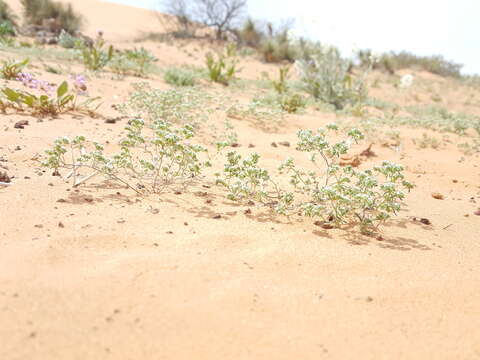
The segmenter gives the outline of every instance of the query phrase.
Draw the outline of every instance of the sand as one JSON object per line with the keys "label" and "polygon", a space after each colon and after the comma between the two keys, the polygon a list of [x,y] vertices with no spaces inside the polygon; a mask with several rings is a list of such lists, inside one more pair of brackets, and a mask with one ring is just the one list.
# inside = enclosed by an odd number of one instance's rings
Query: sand
{"label": "sand", "polygon": [[[36,160],[57,136],[83,134],[114,142],[127,121],[107,124],[100,118],[72,115],[40,121],[28,116],[0,115],[0,156],[14,184],[0,189],[0,359],[325,359],[480,359],[480,217],[473,214],[480,206],[480,163],[478,155],[464,156],[455,145],[463,139],[453,134],[439,149],[420,149],[411,141],[425,133],[441,138],[443,134],[398,126],[402,143],[400,148],[382,146],[383,138],[372,142],[376,156],[361,164],[367,167],[386,159],[405,164],[407,177],[417,185],[405,202],[405,209],[382,229],[381,238],[362,236],[356,229],[321,229],[310,219],[291,219],[270,214],[264,207],[232,204],[210,178],[178,194],[168,193],[141,199],[132,191],[93,180],[76,189],[40,166]],[[106,40],[120,47],[144,46],[156,54],[160,69],[175,64],[203,64],[203,54],[213,45],[188,41],[178,43],[132,42],[139,34],[157,29],[155,15],[145,10],[93,0],[76,1],[75,6],[89,19],[86,32],[93,35],[98,28],[104,30]],[[335,119],[332,113],[310,110],[304,114],[287,116],[275,129],[267,131],[247,121],[231,120],[238,133],[241,153],[249,153],[247,146],[251,142],[271,169],[286,156],[295,156],[302,165],[309,162],[291,147],[271,147],[271,142],[290,141],[293,145],[297,129],[319,127]],[[479,105],[465,105],[466,98],[479,91],[426,73],[416,72],[417,87],[402,92],[386,82],[387,75],[374,74],[385,81],[380,88],[372,89],[373,96],[405,105],[415,103],[414,93],[428,104],[430,95],[421,85],[425,81],[441,95],[449,109],[480,115]],[[122,81],[105,76],[89,80],[90,94],[103,96],[102,116],[119,116],[110,106],[127,98],[135,78],[128,77]],[[240,78],[259,79],[261,71],[276,73],[277,66],[263,64],[253,58],[242,58]],[[251,98],[252,90],[226,89],[204,83],[206,91],[225,91],[239,100]],[[169,88],[160,75],[148,79],[154,88]],[[25,129],[13,129],[13,124],[22,119],[30,120]],[[64,77],[36,70],[57,83]],[[430,226],[415,221],[413,217],[430,219]],[[444,200],[433,199],[432,192],[442,193]],[[220,126],[223,118],[210,120]]]}

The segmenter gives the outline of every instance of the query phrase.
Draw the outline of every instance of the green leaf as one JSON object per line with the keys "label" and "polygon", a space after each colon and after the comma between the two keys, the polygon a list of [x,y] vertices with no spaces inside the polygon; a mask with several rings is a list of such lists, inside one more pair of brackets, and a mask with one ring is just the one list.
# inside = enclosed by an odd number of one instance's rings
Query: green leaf
{"label": "green leaf", "polygon": [[1,90],[7,97],[8,100],[14,102],[18,102],[18,101],[20,97],[20,93],[19,93],[16,91],[9,88],[5,88]]}
{"label": "green leaf", "polygon": [[68,84],[65,80],[57,89],[57,97],[60,98],[64,96],[67,93],[68,89]]}

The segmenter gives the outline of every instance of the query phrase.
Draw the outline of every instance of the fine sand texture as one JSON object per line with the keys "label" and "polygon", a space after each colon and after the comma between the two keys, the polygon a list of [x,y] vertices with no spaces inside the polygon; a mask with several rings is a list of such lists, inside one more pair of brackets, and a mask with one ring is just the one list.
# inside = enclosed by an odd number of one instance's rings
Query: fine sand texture
{"label": "fine sand texture", "polygon": [[[361,167],[369,167],[387,159],[405,165],[407,178],[417,185],[406,198],[403,211],[381,228],[378,236],[364,236],[355,228],[325,229],[315,224],[315,219],[275,215],[263,205],[230,202],[211,175],[189,187],[170,190],[158,196],[141,197],[127,188],[95,178],[77,188],[40,166],[44,153],[58,137],[82,134],[115,147],[128,120],[122,118],[115,123],[105,123],[106,118],[120,116],[113,106],[127,100],[133,83],[146,80],[153,88],[170,89],[161,72],[142,79],[128,76],[120,80],[108,72],[98,75],[87,74],[89,95],[103,97],[98,117],[69,113],[50,120],[12,113],[0,114],[0,169],[13,178],[10,187],[0,186],[0,360],[112,359],[119,360],[286,359],[316,360],[321,359],[480,359],[480,215],[480,155],[462,153],[456,145],[470,139],[466,136],[404,126],[392,127],[396,139],[386,129],[353,147],[352,156],[372,144],[373,156],[362,158]],[[164,42],[137,39],[152,31],[162,31],[156,15],[149,11],[95,0],[84,0],[73,3],[87,20],[85,33],[92,36],[101,29],[107,42],[121,48],[145,47],[157,57],[159,70],[184,64],[203,66],[205,53],[221,45],[208,40],[175,40]],[[287,114],[277,121],[259,123],[251,119],[231,118],[240,145],[236,150],[242,154],[260,153],[264,165],[273,171],[283,159],[292,155],[301,166],[310,164],[306,155],[295,150],[296,132],[300,129],[315,129],[333,121],[359,122],[353,115],[339,115],[313,106],[298,114]],[[414,70],[415,82],[410,90],[395,87],[391,76],[377,72],[370,75],[381,84],[371,89],[371,96],[406,107],[412,105],[435,105],[431,93],[441,96],[445,109],[480,116],[480,91],[454,80]],[[255,55],[240,58],[239,84],[227,88],[204,79],[198,85],[203,92],[223,95],[246,104],[260,90],[252,84],[265,72],[276,77],[279,65],[264,64]],[[32,58],[32,71],[51,82],[59,83],[69,75],[48,73],[42,63]],[[45,63],[76,73],[83,72],[83,64],[46,59]],[[206,128],[222,129],[225,113],[212,114]],[[422,147],[418,145],[424,133],[441,141],[439,147]],[[30,121],[24,129],[13,128],[20,119]],[[208,147],[209,130],[199,133]],[[0,52],[1,59],[21,55]],[[286,142],[292,146],[273,145]]]}

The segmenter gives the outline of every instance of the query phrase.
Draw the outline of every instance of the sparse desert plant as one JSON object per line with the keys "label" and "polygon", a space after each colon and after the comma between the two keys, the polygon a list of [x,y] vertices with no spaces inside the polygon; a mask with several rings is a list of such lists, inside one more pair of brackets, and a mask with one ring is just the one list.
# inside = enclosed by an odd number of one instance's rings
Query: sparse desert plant
{"label": "sparse desert plant", "polygon": [[[0,0],[0,24],[2,25],[6,24],[8,27],[8,32],[11,36],[15,34],[14,27],[16,26],[17,22],[17,17],[12,10],[8,3],[7,4],[4,0]],[[1,36],[1,31],[0,34]]]}
{"label": "sparse desert plant", "polygon": [[20,0],[23,7],[25,18],[29,24],[44,25],[46,21],[54,20],[50,25],[50,30],[59,33],[62,29],[71,34],[79,31],[83,22],[83,18],[75,12],[71,4],[65,4],[57,1],[49,0]]}
{"label": "sparse desert plant", "polygon": [[130,75],[144,77],[153,70],[153,63],[158,60],[154,55],[144,48],[143,47],[139,49],[136,48],[132,50],[118,51],[112,57],[109,62],[109,68],[114,72],[121,75]]}
{"label": "sparse desert plant", "polygon": [[84,46],[81,50],[81,55],[85,66],[87,70],[97,71],[102,69],[112,60],[114,53],[114,49],[112,45],[108,46],[105,50],[105,42],[101,36],[99,36],[91,47]]}
{"label": "sparse desert plant", "polygon": [[279,180],[274,178],[267,170],[259,166],[260,155],[253,154],[243,159],[237,152],[228,152],[227,160],[222,173],[217,173],[217,183],[227,189],[229,200],[254,200],[269,206],[276,212],[285,215],[297,213],[322,219],[325,223],[339,226],[343,224],[358,224],[363,232],[370,232],[401,210],[401,202],[405,196],[403,191],[412,189],[413,185],[404,179],[403,166],[384,161],[381,165],[365,170],[357,170],[350,166],[339,166],[340,157],[348,152],[350,142],[359,140],[364,136],[357,130],[351,130],[348,135],[348,139],[331,144],[327,136],[330,131],[337,130],[336,125],[330,125],[316,133],[309,130],[302,130],[298,134],[297,150],[308,153],[317,171],[298,169],[292,159],[286,159],[279,168],[280,174],[290,175],[290,188],[281,185]]}
{"label": "sparse desert plant", "polygon": [[17,61],[13,59],[5,60],[2,61],[3,64],[0,70],[0,72],[3,78],[7,80],[11,80],[16,79],[23,70],[28,64],[29,63],[29,59],[27,58],[22,61]]}
{"label": "sparse desert plant", "polygon": [[260,46],[260,52],[264,61],[268,63],[276,63],[286,61],[293,63],[298,56],[299,55],[298,48],[294,45],[289,37],[289,32],[288,27],[279,31],[275,34],[271,34],[271,35],[264,38]]}
{"label": "sparse desert plant", "polygon": [[[84,136],[78,136],[73,139],[63,138],[56,140],[52,149],[46,152],[48,158],[43,162],[44,166],[56,170],[66,169],[70,171],[66,178],[73,177],[73,186],[77,186],[96,176],[100,176],[126,186],[138,193],[144,194],[153,193],[159,194],[170,186],[179,185],[185,186],[197,178],[205,167],[210,166],[208,159],[201,159],[202,155],[206,153],[206,149],[201,146],[191,142],[195,135],[193,127],[188,125],[178,128],[163,120],[154,121],[147,124],[141,119],[135,118],[129,120],[129,125],[125,128],[126,136],[120,143],[120,150],[112,155],[105,154],[104,148],[101,144],[89,141]],[[87,175],[81,176],[82,170],[90,171]]]}
{"label": "sparse desert plant", "polygon": [[306,104],[306,99],[301,95],[297,93],[293,93],[295,94],[286,94],[278,95],[277,98],[279,103],[282,110],[287,112],[290,113],[295,113],[299,111],[301,109],[305,108]]}
{"label": "sparse desert plant", "polygon": [[238,61],[236,54],[236,45],[231,43],[226,46],[223,52],[216,54],[216,56],[209,52],[206,56],[206,64],[210,80],[220,83],[224,85],[228,85],[238,71],[237,67]]}
{"label": "sparse desert plant", "polygon": [[86,46],[85,45],[85,41],[81,38],[76,37],[74,36],[62,29],[58,37],[58,44],[62,47],[68,49],[75,49],[73,48],[81,49]]}
{"label": "sparse desert plant", "polygon": [[38,90],[41,94],[35,94],[28,91],[13,89],[5,86],[1,91],[3,98],[2,102],[6,108],[11,108],[20,112],[27,112],[37,116],[55,116],[59,114],[72,111],[81,112],[91,112],[95,111],[97,107],[91,105],[100,98],[89,98],[81,103],[77,100],[82,90],[82,86],[78,84],[80,80],[77,79],[75,84],[74,89],[70,89],[67,81],[62,82],[55,90],[55,95],[51,96],[53,85],[33,79],[27,80],[28,76],[23,76],[22,82],[29,87]]}
{"label": "sparse desert plant", "polygon": [[280,95],[286,93],[288,90],[288,84],[287,82],[289,75],[290,66],[287,65],[279,68],[279,76],[278,80],[274,79],[270,81],[274,90]]}
{"label": "sparse desert plant", "polygon": [[397,70],[407,68],[417,68],[442,76],[447,76],[456,78],[460,78],[463,65],[447,60],[442,55],[424,56],[420,56],[404,51],[396,53],[396,51],[381,55],[381,63],[388,62],[393,69]]}
{"label": "sparse desert plant", "polygon": [[259,26],[252,18],[248,18],[245,22],[242,28],[236,32],[240,43],[245,46],[248,46],[252,48],[258,48],[262,40],[266,35],[260,30]]}
{"label": "sparse desert plant", "polygon": [[189,69],[185,68],[171,67],[173,68],[168,68],[165,72],[164,76],[164,80],[169,84],[176,86],[194,86],[198,75],[193,71]]}
{"label": "sparse desert plant", "polygon": [[417,139],[412,139],[415,145],[416,145],[421,149],[426,149],[428,148],[437,149],[441,146],[441,142],[436,138],[432,136],[430,136],[423,132],[422,137],[423,138]]}
{"label": "sparse desert plant", "polygon": [[349,74],[350,62],[342,58],[338,49],[334,47],[324,47],[323,51],[316,55],[314,59],[309,61],[303,60],[298,60],[296,64],[304,90],[316,99],[332,105],[338,110],[342,110],[348,105],[353,105],[364,102],[366,100],[368,93],[366,85],[366,77],[370,69],[368,69],[361,75],[356,78]]}
{"label": "sparse desert plant", "polygon": [[193,88],[186,87],[167,90],[154,89],[148,83],[138,83],[133,85],[134,90],[131,94],[129,100],[117,107],[122,114],[131,118],[141,118],[148,122],[153,122],[158,120],[162,120],[177,124],[190,124],[196,126],[198,123],[206,120],[208,111],[207,106],[205,103],[210,96]]}

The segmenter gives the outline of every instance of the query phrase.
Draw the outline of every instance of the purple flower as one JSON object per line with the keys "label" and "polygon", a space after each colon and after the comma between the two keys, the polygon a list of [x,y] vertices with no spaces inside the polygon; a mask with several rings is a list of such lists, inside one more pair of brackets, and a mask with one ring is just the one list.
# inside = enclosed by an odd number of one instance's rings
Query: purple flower
{"label": "purple flower", "polygon": [[86,80],[85,76],[81,75],[72,75],[71,77],[74,81],[74,86],[79,93],[85,93],[87,90]]}

